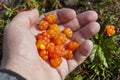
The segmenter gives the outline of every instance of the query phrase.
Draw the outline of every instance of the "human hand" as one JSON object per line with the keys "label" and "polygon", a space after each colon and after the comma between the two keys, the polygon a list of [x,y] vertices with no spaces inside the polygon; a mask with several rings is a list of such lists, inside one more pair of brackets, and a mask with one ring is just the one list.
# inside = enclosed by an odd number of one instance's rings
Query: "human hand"
{"label": "human hand", "polygon": [[36,22],[38,22],[44,16],[40,16],[40,18],[39,19],[39,14],[37,10],[28,11],[19,13],[5,28],[4,35],[3,51],[3,55],[1,67],[2,68],[11,70],[21,75],[27,79],[28,80],[64,80],[64,79],[68,73],[69,73],[86,59],[89,55],[93,47],[93,43],[89,40],[88,39],[98,32],[100,28],[99,24],[96,21],[98,17],[97,13],[93,11],[89,11],[82,13],[78,15],[71,9],[59,9],[61,10],[51,11],[51,13],[55,14],[58,20],[57,19],[57,24],[61,25],[62,26],[68,26],[74,31],[72,39],[74,39],[78,42],[80,43],[80,47],[76,52],[73,59],[67,60],[63,58],[63,62],[61,64],[58,68],[53,68],[47,63],[39,57],[39,55],[37,51],[35,43],[36,41],[35,36],[40,32],[37,28],[36,26]]}

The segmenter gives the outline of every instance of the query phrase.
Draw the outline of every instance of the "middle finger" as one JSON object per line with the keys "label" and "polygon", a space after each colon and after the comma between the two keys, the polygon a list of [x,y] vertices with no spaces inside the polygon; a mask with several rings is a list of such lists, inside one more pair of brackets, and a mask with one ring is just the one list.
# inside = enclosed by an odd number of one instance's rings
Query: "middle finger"
{"label": "middle finger", "polygon": [[99,32],[100,27],[98,23],[96,22],[92,22],[87,25],[83,27],[77,31],[73,33],[72,41],[73,40],[74,40],[78,42],[80,44],[81,44],[87,39],[88,39],[94,35]]}

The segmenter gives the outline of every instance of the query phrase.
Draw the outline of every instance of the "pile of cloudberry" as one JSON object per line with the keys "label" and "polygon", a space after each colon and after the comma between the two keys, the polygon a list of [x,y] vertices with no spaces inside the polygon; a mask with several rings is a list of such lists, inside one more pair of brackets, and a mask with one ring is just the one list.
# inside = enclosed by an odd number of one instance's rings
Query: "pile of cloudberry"
{"label": "pile of cloudberry", "polygon": [[55,68],[59,66],[60,66],[60,65],[62,62],[62,58],[70,59],[73,58],[73,53],[79,48],[79,44],[75,41],[71,41],[69,40],[72,36],[73,33],[71,29],[69,28],[64,28],[64,30],[60,30],[60,28],[58,24],[56,24],[57,17],[56,19],[55,15],[51,14],[47,14],[44,18],[45,19],[40,20],[39,25],[38,23],[39,30],[42,32],[40,33],[36,36],[36,46],[39,54],[42,59],[49,62],[51,66]]}

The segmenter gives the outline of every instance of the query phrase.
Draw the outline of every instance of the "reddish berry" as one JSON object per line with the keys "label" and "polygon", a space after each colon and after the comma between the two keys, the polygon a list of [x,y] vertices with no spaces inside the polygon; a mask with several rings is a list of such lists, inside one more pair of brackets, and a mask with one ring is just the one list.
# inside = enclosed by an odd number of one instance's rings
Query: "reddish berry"
{"label": "reddish berry", "polygon": [[73,33],[71,29],[69,28],[65,28],[63,31],[64,34],[69,38],[71,38]]}
{"label": "reddish berry", "polygon": [[48,49],[52,47],[55,47],[55,44],[51,42],[49,44],[48,42],[46,49]]}
{"label": "reddish berry", "polygon": [[73,54],[72,50],[66,50],[65,53],[64,58],[69,59],[73,58]]}
{"label": "reddish berry", "polygon": [[[53,57],[56,56],[56,54],[54,54],[54,51],[55,51],[55,46],[54,43],[50,43],[48,44],[46,49],[48,51],[49,57]],[[54,54],[54,55],[53,54]]]}
{"label": "reddish berry", "polygon": [[54,51],[50,53],[49,52],[50,57],[56,58],[57,57],[63,57],[64,55],[64,48],[62,46],[58,46],[58,45],[54,47]]}
{"label": "reddish berry", "polygon": [[36,42],[36,46],[38,50],[40,49],[41,50],[45,50],[46,48],[45,44],[40,40],[39,40]]}
{"label": "reddish berry", "polygon": [[115,27],[112,25],[106,25],[105,28],[106,32],[108,36],[111,36],[115,34]]}
{"label": "reddish berry", "polygon": [[61,45],[65,44],[68,39],[67,39],[66,35],[62,33],[57,33],[59,34],[54,35],[52,39],[53,42],[57,45]]}
{"label": "reddish berry", "polygon": [[40,57],[41,56],[43,60],[48,60],[49,56],[48,58],[48,52],[46,50],[43,50],[39,51],[39,53]]}
{"label": "reddish berry", "polygon": [[62,64],[62,59],[59,57],[55,58],[51,58],[50,61],[50,65],[55,68],[60,66],[61,62]]}
{"label": "reddish berry", "polygon": [[39,33],[36,37],[37,40],[42,40],[43,38],[43,36]]}
{"label": "reddish berry", "polygon": [[36,36],[37,40],[45,40],[50,39],[50,35],[46,32],[41,32],[43,33],[40,33]]}
{"label": "reddish berry", "polygon": [[46,32],[42,32],[41,34],[43,37],[50,38],[50,35]]}
{"label": "reddish berry", "polygon": [[59,57],[63,57],[65,54],[65,48],[61,45],[62,46],[57,45],[56,47],[56,51],[58,51],[58,53]]}
{"label": "reddish berry", "polygon": [[47,21],[43,20],[39,22],[39,30],[46,30],[48,28],[49,24]]}
{"label": "reddish berry", "polygon": [[109,27],[111,26],[107,25],[105,26],[105,30],[107,30],[111,28]]}
{"label": "reddish berry", "polygon": [[49,48],[47,49],[49,53],[49,57],[52,58],[56,58],[60,56],[60,49],[59,49],[55,46],[49,46]]}
{"label": "reddish berry", "polygon": [[37,40],[37,41],[45,43],[43,44],[46,45],[50,42],[50,35],[48,33],[44,32],[43,32],[41,33],[40,33],[36,36]]}
{"label": "reddish berry", "polygon": [[51,24],[49,27],[49,29],[55,31],[55,32],[59,32],[60,31],[60,27],[56,24]]}
{"label": "reddish berry", "polygon": [[111,26],[111,29],[114,30],[115,30],[115,28],[112,24]]}
{"label": "reddish berry", "polygon": [[57,33],[53,30],[51,29],[46,30],[46,32],[51,36],[52,36]]}
{"label": "reddish berry", "polygon": [[74,51],[75,51],[79,48],[79,44],[76,42],[71,41],[67,43],[67,49]]}
{"label": "reddish berry", "polygon": [[56,18],[54,14],[48,14],[45,16],[45,20],[49,22],[47,23],[54,24],[56,22]]}

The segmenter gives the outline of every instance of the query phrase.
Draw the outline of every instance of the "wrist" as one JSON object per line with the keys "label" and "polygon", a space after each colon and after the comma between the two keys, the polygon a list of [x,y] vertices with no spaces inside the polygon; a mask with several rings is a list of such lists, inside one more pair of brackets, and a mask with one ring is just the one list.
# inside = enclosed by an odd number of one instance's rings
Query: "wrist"
{"label": "wrist", "polygon": [[1,69],[0,71],[0,75],[3,76],[2,79],[8,79],[9,77],[10,80],[14,79],[21,80],[27,80],[25,78],[18,74],[10,70],[5,69]]}
{"label": "wrist", "polygon": [[27,68],[28,63],[25,62],[28,62],[20,58],[15,60],[13,59],[8,59],[10,60],[6,59],[3,58],[2,60],[0,69],[3,69],[10,70],[20,75],[26,79],[30,80],[31,78],[29,73],[31,72],[29,72],[30,70],[31,69]]}

